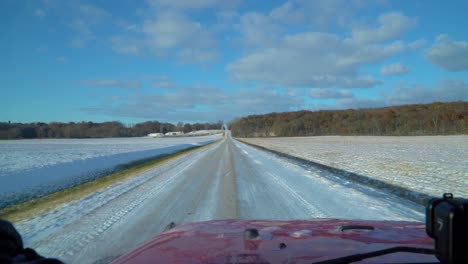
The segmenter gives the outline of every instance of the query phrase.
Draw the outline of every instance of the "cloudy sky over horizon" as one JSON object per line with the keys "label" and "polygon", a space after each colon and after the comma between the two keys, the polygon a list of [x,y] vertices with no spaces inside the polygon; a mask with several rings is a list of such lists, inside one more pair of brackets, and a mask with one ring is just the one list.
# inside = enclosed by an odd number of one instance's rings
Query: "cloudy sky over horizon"
{"label": "cloudy sky over horizon", "polygon": [[150,120],[191,122],[225,120],[247,115],[286,111],[377,107],[405,104],[468,100],[468,16],[468,1],[408,1],[326,0],[250,1],[182,0],[114,1],[6,0],[0,2],[0,18],[2,27],[0,57],[0,121],[24,122],[49,121],[109,121],[136,122]]}

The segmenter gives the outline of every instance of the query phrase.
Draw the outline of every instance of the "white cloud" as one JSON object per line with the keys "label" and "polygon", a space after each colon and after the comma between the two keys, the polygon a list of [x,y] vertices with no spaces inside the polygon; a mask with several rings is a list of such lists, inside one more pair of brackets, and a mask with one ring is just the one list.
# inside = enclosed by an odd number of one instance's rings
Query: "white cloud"
{"label": "white cloud", "polygon": [[71,28],[78,32],[82,37],[88,40],[95,38],[94,30],[96,26],[106,22],[111,16],[107,11],[94,5],[88,4],[79,3],[70,7],[73,8],[73,13],[74,15],[70,17],[68,24]]}
{"label": "white cloud", "polygon": [[295,110],[295,108],[304,105],[304,99],[298,95],[289,95],[284,91],[275,91],[268,89],[241,89],[233,91],[226,91],[217,88],[204,86],[195,85],[186,87],[179,86],[177,90],[166,89],[163,93],[145,93],[137,92],[114,104],[104,104],[99,106],[83,109],[85,111],[92,113],[126,117],[148,118],[161,120],[204,121],[213,121],[221,119],[228,120],[236,117],[255,113],[259,114],[263,113],[288,111]]}
{"label": "white cloud", "polygon": [[393,63],[395,64],[386,65],[382,67],[380,73],[383,75],[400,75],[404,74],[409,73],[410,69],[406,66],[401,63]]}
{"label": "white cloud", "polygon": [[71,47],[82,48],[91,42],[99,42],[103,35],[107,43],[116,53],[141,56],[151,54],[161,57],[174,58],[180,63],[205,63],[216,59],[216,39],[212,34],[214,26],[203,20],[197,21],[191,16],[190,11],[202,11],[210,9],[227,17],[236,13],[233,8],[239,5],[238,1],[233,1],[201,0],[186,1],[178,0],[149,0],[144,3],[143,9],[129,10],[128,15],[125,19],[114,16],[111,12],[94,4],[85,3],[81,1],[45,1],[41,7],[36,10],[36,15],[53,12],[54,16],[59,17],[72,31],[72,38],[68,42]]}
{"label": "white cloud", "polygon": [[259,114],[273,112],[291,111],[295,107],[300,107],[305,103],[304,98],[298,95],[289,95],[284,91],[277,91],[269,89],[260,89],[250,90],[242,89],[229,96],[229,100],[227,106],[223,107],[232,116],[246,115],[254,113]]}
{"label": "white cloud", "polygon": [[164,75],[154,75],[150,76],[144,76],[144,80],[145,79],[151,82],[151,87],[158,89],[174,89],[183,88],[183,86],[178,84],[171,80],[168,76]]}
{"label": "white cloud", "polygon": [[342,48],[348,53],[344,53],[342,57],[337,58],[337,64],[345,66],[348,65],[355,65],[376,62],[381,61],[395,54],[403,52],[407,50],[408,46],[404,42],[400,41],[396,41],[389,44],[373,44],[363,45],[352,43],[345,41],[345,44]]}
{"label": "white cloud", "polygon": [[427,41],[424,39],[420,39],[409,43],[408,46],[413,50],[417,49],[425,45],[426,45]]}
{"label": "white cloud", "polygon": [[65,62],[68,60],[63,56],[59,56],[61,57],[56,57],[55,60],[57,62]]}
{"label": "white cloud", "polygon": [[164,75],[150,75],[149,76],[145,76],[143,77],[147,80],[156,81],[168,81],[171,79],[168,76]]}
{"label": "white cloud", "polygon": [[303,15],[303,10],[290,1],[286,2],[280,6],[272,10],[269,15],[272,19],[290,24],[294,24],[302,22],[304,22],[305,18],[304,13]]}
{"label": "white cloud", "polygon": [[380,62],[396,54],[416,49],[425,44],[423,39],[407,43],[400,40],[392,40],[415,25],[418,20],[398,12],[384,13],[377,18],[378,26],[374,28],[351,26],[351,37],[342,37],[346,34],[325,33],[314,31],[307,31],[299,33],[289,33],[285,35],[287,28],[278,21],[283,20],[310,19],[310,15],[305,11],[310,11],[315,14],[318,10],[322,10],[324,15],[323,20],[327,20],[333,15],[340,18],[340,13],[333,7],[346,6],[351,10],[343,11],[343,21],[348,20],[348,15],[363,7],[354,2],[350,4],[346,1],[309,1],[291,0],[276,8],[268,14],[248,13],[241,16],[238,28],[245,44],[255,47],[243,56],[226,65],[225,69],[235,80],[287,87],[315,87],[358,88],[371,87],[381,82],[370,76],[360,76],[358,72],[361,65]]}
{"label": "white cloud", "polygon": [[240,16],[238,25],[237,23],[234,28],[241,34],[241,42],[245,45],[255,47],[272,47],[278,44],[281,39],[281,34],[285,32],[288,24],[297,24],[305,21],[305,17],[309,14],[302,4],[291,1],[287,1],[266,14],[255,12],[248,12]]}
{"label": "white cloud", "polygon": [[216,48],[216,41],[209,30],[205,26],[198,22],[192,20],[181,12],[162,12],[153,18],[149,18],[144,21],[141,26],[141,33],[132,35],[128,34],[111,37],[110,42],[114,51],[122,54],[141,55],[149,52],[159,57],[175,57],[179,63],[204,63],[212,61],[217,58]]}
{"label": "white cloud", "polygon": [[109,98],[111,103],[116,102],[122,99],[122,97],[117,95],[114,95]]}
{"label": "white cloud", "polygon": [[344,98],[346,99],[341,99],[337,101],[336,107],[332,107],[332,109],[351,109],[349,108],[358,109],[373,108],[389,106],[382,100],[380,99],[353,98]]}
{"label": "white cloud", "polygon": [[40,18],[44,18],[46,14],[44,10],[40,8],[38,8],[34,10],[34,15],[35,15]]}
{"label": "white cloud", "polygon": [[93,79],[89,80],[82,80],[79,82],[83,85],[91,87],[106,87],[119,88],[136,89],[141,88],[141,83],[137,81],[131,80],[125,80],[105,79]]}
{"label": "white cloud", "polygon": [[359,76],[356,71],[360,65],[382,61],[392,55],[406,51],[409,46],[403,42],[399,41],[388,44],[369,44],[365,45],[353,43],[341,38],[337,35],[329,33],[308,32],[285,36],[282,42],[276,47],[254,52],[234,61],[226,66],[228,73],[235,79],[242,81],[250,81],[261,82],[274,85],[293,87],[358,87],[372,87],[380,82],[371,76]]}
{"label": "white cloud", "polygon": [[143,26],[143,30],[150,38],[151,44],[156,50],[174,48],[183,43],[191,40],[191,38],[203,32],[203,29],[200,23],[190,21],[183,15],[176,13],[167,13],[159,16],[154,20],[146,20]]}
{"label": "white cloud", "polygon": [[226,10],[231,10],[236,8],[242,4],[242,0],[231,0],[227,1],[211,0],[149,0],[148,2],[151,7],[156,10],[160,10],[172,12],[174,11],[179,12],[192,12],[201,11],[209,9]]}
{"label": "white cloud", "polygon": [[137,39],[130,37],[118,36],[115,36],[111,37],[111,46],[114,51],[118,53],[125,54],[135,55],[139,55],[144,53],[144,42],[138,39]]}
{"label": "white cloud", "polygon": [[194,48],[182,48],[177,52],[177,56],[176,57],[178,61],[178,62],[183,63],[193,63],[191,62],[204,63],[214,61],[217,57],[217,53],[214,51],[206,49]]}
{"label": "white cloud", "polygon": [[89,42],[89,39],[80,39],[76,38],[78,39],[74,39],[69,43],[72,47],[77,48],[83,48],[86,44],[88,40]]}
{"label": "white cloud", "polygon": [[418,19],[414,18],[408,17],[398,12],[391,12],[380,15],[378,18],[379,28],[372,29],[361,27],[352,29],[352,37],[351,41],[355,42],[360,44],[373,43],[384,41],[400,36],[402,33],[415,25]]}
{"label": "white cloud", "polygon": [[439,35],[437,38],[435,43],[429,48],[425,50],[425,58],[427,59],[436,65],[446,70],[451,71],[462,71],[468,69],[468,42],[458,41],[454,41],[450,39],[447,35]]}
{"label": "white cloud", "polygon": [[153,76],[148,79],[152,80],[151,86],[154,88],[159,89],[174,89],[181,88],[182,86],[172,81],[166,76]]}
{"label": "white cloud", "polygon": [[[82,110],[92,113],[124,117],[154,119],[172,121],[176,120],[187,121],[213,121],[221,119],[228,120],[237,117],[252,114],[260,114],[274,112],[292,111],[307,108],[306,96],[298,88],[295,92],[288,89],[271,89],[267,87],[260,89],[241,89],[229,91],[213,87],[200,85],[184,86],[171,82],[167,76],[147,76],[146,79],[174,86],[178,89],[165,88],[157,93],[147,92],[143,90],[134,90],[133,94],[126,96],[124,100],[117,99],[111,104],[104,101],[102,105]],[[363,108],[416,103],[429,103],[435,101],[456,101],[468,99],[468,85],[462,80],[445,80],[433,87],[417,86],[409,86],[401,85],[385,93],[381,94],[380,98],[373,99],[355,98],[350,91],[341,89],[338,90],[319,88],[309,90],[309,97],[320,99],[338,99],[335,108]],[[101,81],[97,84],[108,86],[113,82]]]}
{"label": "white cloud", "polygon": [[189,0],[191,1],[183,0],[149,0],[149,3],[156,8],[161,9],[166,9],[189,10],[196,10],[205,9],[218,5],[220,1],[216,0]]}
{"label": "white cloud", "polygon": [[420,86],[422,85],[410,87],[402,85],[393,89],[390,93],[386,95],[386,101],[390,104],[397,104],[420,103],[428,103],[436,101],[445,102],[453,101],[468,100],[468,85],[465,81],[459,80],[443,80],[438,84],[432,87]]}
{"label": "white cloud", "polygon": [[241,33],[242,42],[247,45],[255,46],[268,47],[276,44],[279,39],[280,35],[283,31],[282,27],[275,23],[273,21],[269,16],[260,13],[254,12],[250,12],[241,16],[239,23],[234,27]]}
{"label": "white cloud", "polygon": [[297,9],[305,18],[306,23],[315,29],[323,30],[335,26],[346,28],[355,22],[356,13],[360,10],[373,7],[378,4],[377,1],[360,1],[338,0],[292,0],[288,1],[300,6]]}
{"label": "white cloud", "polygon": [[380,98],[373,99],[351,98],[342,99],[337,101],[337,106],[341,108],[355,108],[378,107],[409,104],[425,103],[429,103],[437,101],[441,102],[464,101],[468,101],[468,84],[462,80],[442,80],[441,82],[431,87],[419,85],[414,85],[410,86],[404,85],[400,85],[382,94]]}
{"label": "white cloud", "polygon": [[68,42],[72,47],[81,48],[85,46],[89,42],[97,39],[99,35],[95,32],[105,26],[112,25],[112,16],[109,12],[102,8],[92,4],[85,3],[78,1],[42,1],[42,6],[34,11],[36,16],[43,17],[50,12],[50,17],[59,18],[61,22],[73,31],[73,39]]}
{"label": "white cloud", "polygon": [[161,81],[157,82],[154,82],[152,83],[152,87],[159,89],[174,89],[180,87],[176,84],[171,82],[165,81]]}
{"label": "white cloud", "polygon": [[348,90],[336,90],[320,88],[313,88],[309,90],[309,97],[316,99],[334,99],[345,98],[349,98],[353,97],[353,94]]}

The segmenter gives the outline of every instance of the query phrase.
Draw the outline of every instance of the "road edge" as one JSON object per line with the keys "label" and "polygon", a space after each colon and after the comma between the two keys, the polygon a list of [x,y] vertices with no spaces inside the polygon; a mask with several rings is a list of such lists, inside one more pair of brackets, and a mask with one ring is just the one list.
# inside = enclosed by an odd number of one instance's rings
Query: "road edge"
{"label": "road edge", "polygon": [[67,203],[81,198],[85,196],[103,189],[114,184],[128,179],[165,163],[176,158],[181,157],[215,144],[224,140],[224,136],[219,139],[204,145],[188,147],[171,153],[158,155],[151,158],[132,162],[120,165],[121,170],[112,172],[112,173],[87,182],[82,183],[69,188],[65,188],[38,198],[33,199],[8,206],[0,209],[0,217],[15,223],[29,218],[55,209]]}
{"label": "road edge", "polygon": [[346,179],[360,184],[382,190],[416,203],[421,205],[426,206],[429,199],[433,198],[433,196],[419,192],[400,186],[385,182],[381,180],[371,178],[367,176],[351,172],[320,163],[275,150],[271,149],[252,143],[246,141],[238,138],[232,138],[244,144],[260,149],[264,151],[269,152],[281,157],[293,160],[294,161],[328,171],[341,175]]}

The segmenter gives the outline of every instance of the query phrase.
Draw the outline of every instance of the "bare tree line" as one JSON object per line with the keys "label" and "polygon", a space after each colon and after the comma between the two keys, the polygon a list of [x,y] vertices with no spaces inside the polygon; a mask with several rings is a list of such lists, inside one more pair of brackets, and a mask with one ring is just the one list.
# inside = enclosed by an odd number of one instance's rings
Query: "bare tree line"
{"label": "bare tree line", "polygon": [[279,113],[272,113],[261,115],[252,115],[234,120],[228,123],[233,136],[242,137],[285,136],[344,135],[390,135],[394,136],[468,134],[465,119],[468,109],[468,102],[455,102],[445,103],[436,102],[429,104],[418,104],[369,109],[361,109],[310,111],[302,111]]}
{"label": "bare tree line", "polygon": [[221,129],[224,121],[219,121],[215,123],[185,123],[180,122],[176,124],[167,123],[155,121],[150,121],[139,123],[132,125],[125,125],[120,122],[114,121],[112,122],[104,122],[100,123],[92,122],[72,122],[66,123],[56,122],[46,123],[42,122],[30,123],[22,123],[0,122],[0,139],[20,139],[43,138],[93,138],[116,137],[132,137],[145,136],[150,133],[164,133],[178,131],[186,133],[199,130],[204,130]]}

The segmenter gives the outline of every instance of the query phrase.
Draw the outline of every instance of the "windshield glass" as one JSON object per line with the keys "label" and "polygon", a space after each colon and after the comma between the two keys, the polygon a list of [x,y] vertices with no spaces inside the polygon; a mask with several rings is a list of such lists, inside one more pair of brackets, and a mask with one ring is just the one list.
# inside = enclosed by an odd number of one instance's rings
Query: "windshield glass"
{"label": "windshield glass", "polygon": [[426,201],[450,191],[456,197],[468,197],[468,132],[465,118],[468,111],[468,22],[466,1],[309,1],[296,0],[254,1],[177,0],[119,1],[19,1],[5,0],[0,3],[1,38],[0,48],[0,217],[14,223],[27,245],[41,254],[73,263],[109,262],[172,226],[219,219],[302,220],[325,218],[424,222]]}

